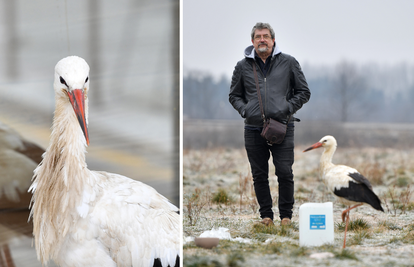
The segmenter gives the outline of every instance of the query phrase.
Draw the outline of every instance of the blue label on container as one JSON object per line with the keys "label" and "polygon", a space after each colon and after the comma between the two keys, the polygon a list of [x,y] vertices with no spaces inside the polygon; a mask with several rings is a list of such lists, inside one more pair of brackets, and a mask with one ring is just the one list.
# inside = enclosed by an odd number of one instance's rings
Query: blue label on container
{"label": "blue label on container", "polygon": [[326,228],[326,224],[325,215],[310,215],[310,230],[325,230]]}

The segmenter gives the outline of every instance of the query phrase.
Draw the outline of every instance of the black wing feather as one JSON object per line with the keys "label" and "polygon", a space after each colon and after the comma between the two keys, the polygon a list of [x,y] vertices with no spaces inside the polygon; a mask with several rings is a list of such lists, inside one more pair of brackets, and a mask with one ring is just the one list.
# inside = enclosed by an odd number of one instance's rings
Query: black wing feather
{"label": "black wing feather", "polygon": [[374,190],[372,188],[372,186],[367,178],[365,178],[362,174],[355,172],[357,173],[350,173],[348,174],[351,178],[360,183],[362,183],[366,185],[370,190]]}
{"label": "black wing feather", "polygon": [[381,205],[381,202],[377,195],[364,183],[357,183],[350,181],[349,182],[349,186],[340,188],[339,190],[335,188],[334,193],[336,196],[344,198],[351,201],[359,202],[363,202],[371,205],[374,209],[382,211],[384,211]]}

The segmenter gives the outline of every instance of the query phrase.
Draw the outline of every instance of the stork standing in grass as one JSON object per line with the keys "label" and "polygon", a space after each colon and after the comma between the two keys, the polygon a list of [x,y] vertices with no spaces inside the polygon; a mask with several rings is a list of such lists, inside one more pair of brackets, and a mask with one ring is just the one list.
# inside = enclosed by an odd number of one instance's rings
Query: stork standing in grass
{"label": "stork standing in grass", "polygon": [[381,202],[377,195],[373,191],[371,184],[366,178],[355,169],[344,165],[336,165],[332,163],[332,159],[337,147],[336,139],[332,136],[329,135],[324,137],[318,142],[314,144],[310,147],[304,150],[304,152],[309,151],[316,148],[323,147],[324,151],[320,160],[320,176],[325,184],[338,198],[340,202],[349,207],[342,212],[342,221],[346,221],[344,241],[343,248],[345,248],[346,240],[346,235],[349,219],[349,214],[350,210],[367,203],[377,210],[384,211],[381,206]]}
{"label": "stork standing in grass", "polygon": [[85,162],[86,147],[89,143],[88,130],[88,115],[89,67],[85,60],[75,55],[60,60],[55,67],[54,89],[56,106],[50,142],[42,162],[35,170],[32,184],[30,189],[33,193],[31,215],[34,225],[33,232],[38,259],[45,264],[52,258],[59,266],[152,266],[155,261],[164,266],[174,266],[179,257],[180,243],[180,222],[177,208],[150,186],[117,174],[89,170]]}

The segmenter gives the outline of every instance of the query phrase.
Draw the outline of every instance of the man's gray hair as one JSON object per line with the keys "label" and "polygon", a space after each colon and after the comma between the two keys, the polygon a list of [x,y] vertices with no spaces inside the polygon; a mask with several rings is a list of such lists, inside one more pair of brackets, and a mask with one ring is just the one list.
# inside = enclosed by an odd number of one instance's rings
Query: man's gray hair
{"label": "man's gray hair", "polygon": [[267,23],[258,22],[253,28],[251,34],[251,38],[253,41],[255,32],[256,28],[257,30],[268,29],[270,32],[272,40],[273,39],[275,39],[275,33],[273,29],[270,25],[271,24]]}

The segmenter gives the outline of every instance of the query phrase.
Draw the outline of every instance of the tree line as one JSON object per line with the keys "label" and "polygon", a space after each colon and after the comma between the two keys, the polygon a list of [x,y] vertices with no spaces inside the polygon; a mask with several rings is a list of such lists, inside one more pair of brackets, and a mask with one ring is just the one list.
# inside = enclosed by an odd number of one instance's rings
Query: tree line
{"label": "tree line", "polygon": [[[414,67],[404,63],[385,67],[376,64],[360,65],[347,61],[342,61],[333,66],[324,66],[320,67],[309,65],[304,65],[303,70],[312,94],[310,100],[295,116],[303,120],[314,121],[318,120],[329,121],[349,122],[410,123],[414,122],[414,116],[411,115],[414,97]],[[183,111],[184,119],[219,119],[223,120],[234,119],[241,119],[238,113],[228,101],[231,78],[223,76],[218,79],[207,73],[191,71],[183,78]]]}

